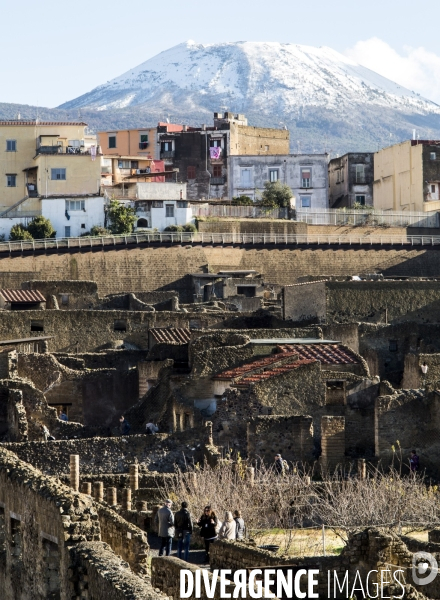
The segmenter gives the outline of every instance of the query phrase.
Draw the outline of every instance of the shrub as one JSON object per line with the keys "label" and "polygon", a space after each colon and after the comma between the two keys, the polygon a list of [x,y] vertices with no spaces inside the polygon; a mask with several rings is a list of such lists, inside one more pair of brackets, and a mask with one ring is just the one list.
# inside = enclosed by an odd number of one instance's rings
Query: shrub
{"label": "shrub", "polygon": [[33,219],[26,228],[29,233],[33,239],[43,239],[52,238],[56,237],[56,232],[53,227],[49,219],[41,215]]}
{"label": "shrub", "polygon": [[195,225],[191,223],[187,223],[187,224],[183,226],[183,231],[188,232],[196,232],[197,230],[196,226]]}
{"label": "shrub", "polygon": [[27,229],[20,224],[17,224],[12,227],[10,231],[10,235],[9,239],[12,241],[28,240],[32,240],[33,238],[32,236]]}
{"label": "shrub", "polygon": [[179,225],[170,225],[165,228],[164,231],[169,232],[183,232],[184,230],[183,226]]}
{"label": "shrub", "polygon": [[255,203],[254,202],[249,196],[245,195],[241,195],[237,197],[233,197],[232,200],[231,204],[234,205],[252,205]]}
{"label": "shrub", "polygon": [[114,234],[121,234],[132,233],[134,224],[136,222],[137,218],[135,210],[129,206],[123,204],[115,199],[111,199],[108,211],[108,216],[110,220],[110,231]]}
{"label": "shrub", "polygon": [[290,206],[290,200],[293,195],[291,188],[287,185],[280,182],[270,182],[268,180],[265,184],[265,188],[262,194],[262,198],[260,202],[261,205],[274,208],[279,207],[286,207]]}

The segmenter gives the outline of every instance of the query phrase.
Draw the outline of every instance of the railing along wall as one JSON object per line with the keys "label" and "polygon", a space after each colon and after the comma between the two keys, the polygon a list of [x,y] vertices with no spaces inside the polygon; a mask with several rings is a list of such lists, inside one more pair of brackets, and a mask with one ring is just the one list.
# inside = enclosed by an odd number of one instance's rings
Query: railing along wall
{"label": "railing along wall", "polygon": [[440,236],[406,235],[394,235],[390,234],[376,235],[321,235],[253,233],[244,234],[235,233],[150,232],[98,237],[58,238],[54,239],[13,241],[4,242],[0,243],[0,253],[35,251],[81,249],[87,250],[93,248],[110,248],[116,246],[147,244],[198,244],[221,245],[227,244],[246,245],[357,245],[370,246],[374,245],[411,246],[440,246]]}

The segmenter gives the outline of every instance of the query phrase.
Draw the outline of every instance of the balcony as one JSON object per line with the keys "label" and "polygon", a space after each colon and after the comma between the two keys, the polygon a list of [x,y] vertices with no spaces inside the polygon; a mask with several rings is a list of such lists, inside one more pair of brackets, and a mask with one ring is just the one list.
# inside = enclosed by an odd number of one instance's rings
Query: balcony
{"label": "balcony", "polygon": [[148,148],[149,144],[149,142],[140,142],[139,144],[139,148],[140,150],[144,150]]}
{"label": "balcony", "polygon": [[175,154],[175,151],[161,151],[160,154],[160,159],[167,159],[174,158]]}
{"label": "balcony", "polygon": [[219,177],[211,177],[210,182],[211,185],[224,185],[226,178],[223,176]]}
{"label": "balcony", "polygon": [[[66,154],[69,155],[91,155],[90,149],[85,149],[84,147],[60,146],[41,146],[36,149],[36,155],[42,154],[45,155]],[[100,152],[95,153],[97,156],[103,154]]]}

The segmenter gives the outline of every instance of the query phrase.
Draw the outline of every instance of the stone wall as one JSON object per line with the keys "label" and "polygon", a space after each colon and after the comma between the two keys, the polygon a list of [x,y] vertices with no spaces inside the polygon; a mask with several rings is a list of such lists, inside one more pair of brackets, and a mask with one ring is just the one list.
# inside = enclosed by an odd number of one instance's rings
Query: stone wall
{"label": "stone wall", "polygon": [[345,417],[323,416],[321,420],[321,445],[322,449],[321,464],[325,471],[333,471],[339,465],[343,465],[345,458]]}
{"label": "stone wall", "polygon": [[276,234],[281,235],[285,234],[294,235],[306,235],[308,226],[307,223],[285,220],[244,218],[240,219],[228,218],[216,218],[204,219],[197,219],[197,225],[199,233],[216,233],[257,234]]}
{"label": "stone wall", "polygon": [[81,598],[113,600],[164,600],[165,596],[156,591],[147,581],[135,575],[130,569],[127,563],[113,553],[108,545],[102,542],[83,542],[74,547],[71,551],[71,559],[74,566],[73,579],[75,598]]}
{"label": "stone wall", "polygon": [[254,269],[263,274],[267,282],[282,285],[295,283],[298,277],[306,275],[357,275],[361,273],[381,272],[388,276],[437,276],[439,271],[440,253],[435,248],[375,247],[328,247],[324,246],[306,247],[289,246],[261,247],[243,247],[171,246],[150,247],[146,245],[142,247],[87,251],[24,254],[16,256],[4,255],[0,256],[0,287],[5,288],[19,288],[23,282],[33,279],[43,280],[74,280],[97,281],[99,296],[118,292],[161,291],[177,290],[182,301],[190,301],[192,296],[191,278],[185,274],[200,272],[208,267],[212,271],[238,269]]}
{"label": "stone wall", "polygon": [[267,465],[272,464],[275,455],[279,452],[286,461],[293,462],[310,463],[314,461],[313,421],[312,417],[304,416],[292,416],[288,417],[272,416],[259,416],[248,423],[247,434],[247,454],[249,459],[260,459]]}
{"label": "stone wall", "polygon": [[322,281],[307,283],[301,283],[285,286],[283,289],[283,318],[290,321],[299,322],[303,321],[320,323],[326,321],[326,282]]}

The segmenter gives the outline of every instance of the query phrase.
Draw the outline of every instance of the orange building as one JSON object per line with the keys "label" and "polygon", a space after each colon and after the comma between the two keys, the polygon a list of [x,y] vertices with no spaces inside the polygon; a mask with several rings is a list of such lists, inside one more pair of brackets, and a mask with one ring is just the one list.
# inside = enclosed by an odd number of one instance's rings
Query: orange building
{"label": "orange building", "polygon": [[[157,127],[152,128],[144,128],[120,130],[115,130],[102,132],[98,132],[98,142],[101,147],[102,154],[106,156],[110,155],[115,156],[137,156],[152,159],[160,159],[160,145],[158,142]],[[178,132],[183,130],[183,125],[164,123],[159,122],[158,125],[163,132],[165,126],[167,132]]]}

